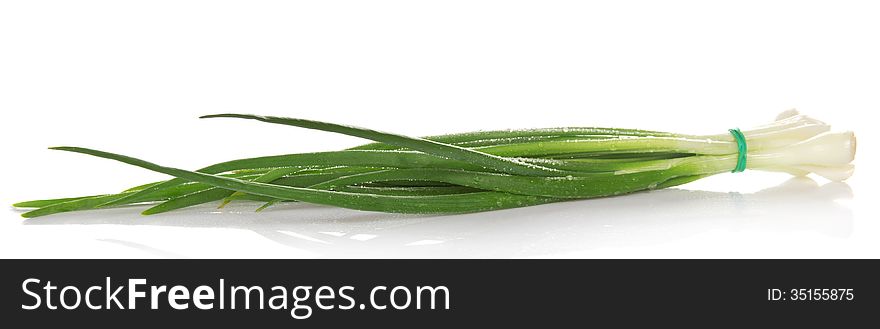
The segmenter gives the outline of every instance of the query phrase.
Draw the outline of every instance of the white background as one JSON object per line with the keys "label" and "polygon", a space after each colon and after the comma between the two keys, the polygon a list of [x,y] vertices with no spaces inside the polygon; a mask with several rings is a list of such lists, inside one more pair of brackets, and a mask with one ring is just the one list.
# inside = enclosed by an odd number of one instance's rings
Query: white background
{"label": "white background", "polygon": [[0,128],[3,154],[0,202],[105,193],[166,177],[108,160],[46,150],[47,146],[74,145],[124,153],[163,164],[192,169],[228,159],[295,152],[334,150],[363,143],[359,139],[320,132],[234,120],[197,120],[198,115],[220,112],[246,112],[292,116],[352,124],[411,135],[427,135],[485,129],[573,126],[614,126],[696,133],[713,133],[770,122],[776,113],[792,107],[858,135],[857,173],[844,185],[767,173],[724,174],[675,189],[469,215],[443,216],[390,215],[293,204],[253,213],[258,204],[238,202],[221,211],[210,205],[149,217],[137,215],[142,207],[75,213],[25,220],[8,205],[0,220],[0,257],[243,257],[456,257],[723,258],[880,258],[880,225],[877,207],[877,124],[873,114],[880,106],[880,11],[873,1],[315,1],[5,1],[0,4]]}

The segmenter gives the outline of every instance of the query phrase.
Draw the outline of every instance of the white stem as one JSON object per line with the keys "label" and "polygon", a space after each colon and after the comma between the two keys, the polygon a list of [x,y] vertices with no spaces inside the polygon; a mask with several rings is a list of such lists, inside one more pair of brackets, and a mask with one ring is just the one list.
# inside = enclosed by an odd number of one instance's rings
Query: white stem
{"label": "white stem", "polygon": [[856,140],[853,132],[829,132],[830,126],[819,121],[797,113],[793,111],[788,111],[780,115],[780,120],[760,128],[744,131],[748,147],[748,153],[747,164],[749,169],[786,172],[796,175],[805,175],[812,172],[833,181],[840,181],[849,178],[854,171],[854,167],[851,163],[854,159],[856,148]]}
{"label": "white stem", "polygon": [[838,166],[847,164],[853,161],[855,152],[856,141],[853,132],[843,132],[833,133],[829,132],[821,134],[804,141],[784,147],[749,152],[748,157],[756,166],[761,165],[776,167],[805,165],[832,166]]}

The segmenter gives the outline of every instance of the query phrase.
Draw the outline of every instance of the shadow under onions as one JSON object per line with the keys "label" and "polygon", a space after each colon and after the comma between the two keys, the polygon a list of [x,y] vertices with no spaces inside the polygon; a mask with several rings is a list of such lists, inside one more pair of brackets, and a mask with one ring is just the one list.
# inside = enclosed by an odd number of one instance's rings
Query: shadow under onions
{"label": "shadow under onions", "polygon": [[[27,220],[24,225],[141,225],[198,228],[220,228],[249,230],[279,244],[325,257],[355,258],[360,257],[542,257],[607,248],[654,245],[683,239],[713,230],[773,232],[811,232],[844,238],[852,233],[853,219],[852,211],[835,200],[852,198],[852,192],[846,183],[828,183],[820,186],[810,178],[791,178],[778,186],[747,194],[668,189],[634,194],[628,196],[564,202],[531,207],[473,214],[439,216],[431,215],[404,215],[364,212],[299,203],[280,204],[255,215],[253,211],[260,203],[236,202],[222,209],[207,205],[151,216],[131,215],[142,207],[68,213]],[[156,254],[154,247],[113,240],[117,244]]]}

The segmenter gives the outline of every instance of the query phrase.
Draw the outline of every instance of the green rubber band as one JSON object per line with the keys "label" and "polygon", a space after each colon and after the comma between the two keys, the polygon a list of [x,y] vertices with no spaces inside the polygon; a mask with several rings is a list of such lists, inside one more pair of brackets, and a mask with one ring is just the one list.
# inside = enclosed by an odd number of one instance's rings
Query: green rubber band
{"label": "green rubber band", "polygon": [[738,155],[736,167],[730,172],[734,173],[742,172],[746,169],[747,151],[747,146],[746,139],[744,135],[738,127],[733,129],[729,129],[729,131],[734,138],[737,144],[738,151]]}

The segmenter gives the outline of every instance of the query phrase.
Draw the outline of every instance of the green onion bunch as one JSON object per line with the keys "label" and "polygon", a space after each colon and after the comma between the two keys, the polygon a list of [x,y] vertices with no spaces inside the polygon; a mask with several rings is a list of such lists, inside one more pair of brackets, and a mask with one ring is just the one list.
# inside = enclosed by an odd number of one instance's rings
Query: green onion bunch
{"label": "green onion bunch", "polygon": [[137,186],[118,193],[69,198],[28,201],[15,204],[18,208],[36,208],[22,214],[29,218],[65,212],[140,204],[153,204],[143,214],[156,214],[204,203],[217,203],[220,207],[236,200],[262,200],[261,210],[276,203],[298,201],[361,210],[397,213],[440,214],[476,212],[528,206],[570,200],[612,196],[679,185],[709,176],[743,168],[785,172],[797,175],[814,173],[832,180],[842,180],[851,176],[856,143],[852,132],[831,132],[829,125],[791,110],[783,113],[773,123],[741,131],[743,139],[738,141],[734,134],[692,135],[632,129],[582,127],[471,132],[418,138],[331,123],[291,118],[237,114],[208,115],[202,118],[240,118],[338,133],[370,139],[373,143],[338,151],[278,155],[227,161],[193,171],[163,166],[128,156],[79,147],[55,147],[51,149],[81,153],[114,160],[173,176],[173,179]]}

